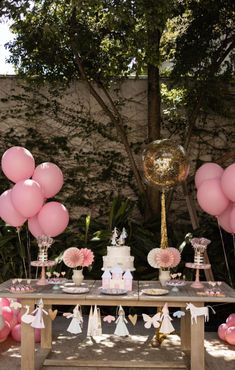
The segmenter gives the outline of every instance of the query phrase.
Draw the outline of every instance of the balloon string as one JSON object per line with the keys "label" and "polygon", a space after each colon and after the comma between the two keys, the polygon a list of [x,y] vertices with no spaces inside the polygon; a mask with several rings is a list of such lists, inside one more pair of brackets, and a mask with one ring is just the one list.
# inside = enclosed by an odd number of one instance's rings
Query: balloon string
{"label": "balloon string", "polygon": [[220,235],[223,251],[224,256],[225,260],[225,262],[227,270],[230,283],[231,286],[233,286],[232,278],[231,277],[230,270],[227,257],[226,253],[225,246],[224,242],[221,228],[218,221],[218,217],[217,219],[218,226],[220,234]]}
{"label": "balloon string", "polygon": [[165,192],[163,191],[161,195],[161,242],[160,247],[164,249],[168,247],[167,227],[166,220],[166,213],[165,196]]}
{"label": "balloon string", "polygon": [[28,264],[29,277],[31,280],[31,252],[30,239],[28,227],[26,227],[26,232],[27,242],[26,246],[27,248]]}
{"label": "balloon string", "polygon": [[234,257],[235,255],[235,235],[234,234],[232,235],[233,239],[233,243],[234,253]]}
{"label": "balloon string", "polygon": [[26,266],[25,261],[25,256],[24,258],[25,252],[24,254],[23,246],[20,235],[20,229],[21,228],[17,227],[17,232],[20,248],[20,252],[23,263],[23,266],[26,280],[28,278]]}

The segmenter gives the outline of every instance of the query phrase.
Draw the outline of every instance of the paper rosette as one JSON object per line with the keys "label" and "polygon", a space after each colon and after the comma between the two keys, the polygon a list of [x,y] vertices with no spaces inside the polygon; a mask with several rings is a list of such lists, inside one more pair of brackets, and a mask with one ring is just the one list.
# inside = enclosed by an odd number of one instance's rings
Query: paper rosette
{"label": "paper rosette", "polygon": [[154,268],[171,268],[176,266],[180,261],[180,255],[179,251],[175,248],[171,248],[167,247],[169,248],[155,248],[150,251],[147,257],[148,263]]}
{"label": "paper rosette", "polygon": [[181,255],[178,249],[171,247],[167,248],[173,253],[174,259],[173,265],[170,267],[175,267],[180,263],[181,259]]}
{"label": "paper rosette", "polygon": [[83,253],[84,259],[82,265],[83,267],[87,267],[91,265],[92,264],[94,260],[94,256],[93,252],[89,249],[85,248],[82,248],[81,251]]}
{"label": "paper rosette", "polygon": [[76,247],[72,247],[65,250],[65,251],[63,255],[63,261],[65,264],[67,266],[71,268],[75,268],[83,265],[84,257],[83,252],[77,248]]}

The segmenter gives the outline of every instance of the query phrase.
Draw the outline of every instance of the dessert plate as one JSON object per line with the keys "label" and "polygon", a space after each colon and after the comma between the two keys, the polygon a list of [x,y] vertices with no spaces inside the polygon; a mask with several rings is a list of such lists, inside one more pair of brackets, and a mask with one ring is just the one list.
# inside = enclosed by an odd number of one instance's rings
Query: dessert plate
{"label": "dessert plate", "polygon": [[128,291],[123,289],[101,289],[101,293],[107,295],[123,295],[127,294]]}
{"label": "dessert plate", "polygon": [[165,295],[169,293],[169,290],[163,289],[143,289],[142,292],[143,294],[148,295],[158,296]]}
{"label": "dessert plate", "polygon": [[62,290],[63,292],[73,294],[83,294],[89,292],[89,288],[85,287],[78,287],[72,286],[74,287],[63,287]]}

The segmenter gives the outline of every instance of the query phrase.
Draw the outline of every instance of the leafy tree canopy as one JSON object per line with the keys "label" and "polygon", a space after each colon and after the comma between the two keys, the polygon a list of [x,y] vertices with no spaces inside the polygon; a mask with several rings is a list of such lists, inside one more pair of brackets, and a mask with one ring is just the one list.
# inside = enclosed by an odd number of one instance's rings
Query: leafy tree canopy
{"label": "leafy tree canopy", "polygon": [[164,29],[167,18],[175,1],[153,0],[107,0],[65,1],[37,0],[32,3],[31,1],[3,1],[2,12],[13,20],[12,29],[16,35],[15,40],[8,45],[11,53],[10,61],[14,63],[20,72],[28,76],[43,76],[48,79],[69,80],[79,77],[80,73],[76,61],[77,56],[81,61],[89,78],[103,83],[114,77],[122,77],[132,72],[140,73],[148,63],[159,65],[159,55],[153,44],[148,42],[150,33],[156,31],[160,36]]}

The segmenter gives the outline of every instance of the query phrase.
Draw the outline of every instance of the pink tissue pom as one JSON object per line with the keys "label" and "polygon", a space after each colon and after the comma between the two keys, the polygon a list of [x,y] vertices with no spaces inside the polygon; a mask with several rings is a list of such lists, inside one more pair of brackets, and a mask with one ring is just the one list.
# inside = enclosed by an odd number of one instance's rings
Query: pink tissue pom
{"label": "pink tissue pom", "polygon": [[84,258],[84,260],[82,264],[83,267],[87,267],[91,265],[92,264],[94,260],[94,256],[93,252],[89,249],[85,248],[83,248],[80,250],[83,254]]}
{"label": "pink tissue pom", "polygon": [[178,249],[171,247],[169,247],[168,250],[170,250],[172,253],[174,257],[174,261],[172,265],[171,266],[172,268],[177,266],[180,262],[181,258],[181,255],[179,251],[178,250]]}
{"label": "pink tissue pom", "polygon": [[75,247],[71,247],[66,250],[65,251],[63,255],[63,260],[65,264],[66,265],[71,268],[75,268],[79,266],[83,266],[84,258],[82,251]]}

